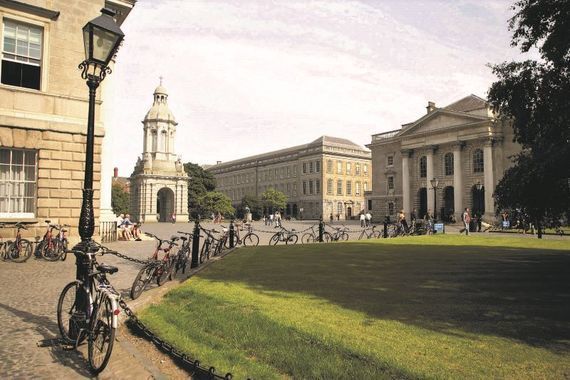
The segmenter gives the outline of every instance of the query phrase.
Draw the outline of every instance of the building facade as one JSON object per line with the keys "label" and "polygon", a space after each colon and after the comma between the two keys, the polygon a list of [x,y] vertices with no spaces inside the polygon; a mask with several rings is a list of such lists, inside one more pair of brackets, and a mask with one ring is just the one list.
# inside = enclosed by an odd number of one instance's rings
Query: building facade
{"label": "building facade", "polygon": [[323,136],[311,143],[219,164],[206,168],[214,175],[217,185],[216,189],[229,197],[234,205],[239,205],[245,195],[260,197],[264,191],[271,188],[283,192],[288,198],[285,215],[305,219],[316,219],[322,216],[326,219],[331,215],[342,220],[351,218],[365,209],[364,192],[372,188],[372,172],[370,152],[349,140],[327,136]]}
{"label": "building facade", "polygon": [[[0,73],[0,221],[9,223],[21,221],[31,226],[27,234],[40,234],[45,227],[44,220],[49,218],[52,222],[77,226],[82,200],[88,106],[88,89],[77,67],[85,58],[82,28],[86,23],[100,14],[100,8],[107,7],[117,11],[116,22],[121,25],[134,5],[135,0],[79,0],[70,2],[65,0],[1,0],[0,5],[0,46],[1,50]],[[104,133],[101,112],[103,101],[101,95],[106,83],[113,81],[112,74],[102,84],[98,94],[95,111],[96,119],[94,157],[94,206],[97,227],[99,214],[101,165],[101,149]],[[70,234],[77,235],[77,228],[70,228]]]}
{"label": "building facade", "polygon": [[177,123],[168,105],[168,93],[161,83],[155,90],[153,95],[154,99],[153,104],[142,122],[144,134],[142,159],[140,156],[130,179],[131,207],[131,216],[135,221],[146,222],[169,222],[174,214],[179,220],[188,220],[188,176],[185,172],[181,161],[174,152],[174,146]]}
{"label": "building facade", "polygon": [[408,215],[415,208],[418,217],[423,217],[428,210],[436,211],[438,218],[443,220],[460,219],[464,208],[469,207],[474,214],[480,214],[489,220],[495,217],[494,189],[506,170],[511,164],[510,156],[520,152],[520,145],[513,142],[513,132],[510,125],[499,120],[494,114],[485,100],[473,94],[442,108],[437,108],[433,102],[428,102],[427,113],[412,123],[404,124],[401,129],[373,135],[371,143],[367,145],[371,150],[374,170],[372,193],[366,197],[376,218],[395,214],[402,209]]}

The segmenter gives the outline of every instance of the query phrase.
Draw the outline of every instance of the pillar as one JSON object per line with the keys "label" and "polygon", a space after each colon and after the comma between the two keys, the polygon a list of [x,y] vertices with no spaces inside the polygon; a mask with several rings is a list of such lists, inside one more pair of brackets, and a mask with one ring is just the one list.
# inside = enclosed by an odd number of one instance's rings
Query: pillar
{"label": "pillar", "polygon": [[463,177],[461,161],[461,156],[462,144],[456,144],[453,148],[454,166],[453,164],[454,172],[454,215],[456,220],[459,221],[461,220],[461,215],[464,208],[463,197]]}
{"label": "pillar", "polygon": [[409,161],[410,151],[402,151],[402,185],[403,203],[403,207],[405,215],[409,215],[411,211],[410,202],[410,182],[409,165]]}
{"label": "pillar", "polygon": [[488,217],[493,217],[495,213],[495,208],[493,196],[494,188],[493,161],[493,140],[485,141],[483,152],[484,156],[484,183],[485,191],[484,195],[485,207],[485,215]]}
{"label": "pillar", "polygon": [[427,159],[427,175],[426,179],[427,197],[427,203],[428,209],[435,213],[434,206],[434,190],[431,185],[430,181],[434,178],[434,174],[433,155],[434,150],[430,149],[426,155]]}

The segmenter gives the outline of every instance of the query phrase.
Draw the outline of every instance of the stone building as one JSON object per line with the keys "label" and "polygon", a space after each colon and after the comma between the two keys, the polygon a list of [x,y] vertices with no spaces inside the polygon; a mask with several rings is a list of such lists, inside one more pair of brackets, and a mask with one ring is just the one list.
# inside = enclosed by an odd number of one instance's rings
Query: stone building
{"label": "stone building", "polygon": [[[489,219],[493,219],[496,212],[493,194],[496,185],[511,164],[509,157],[520,151],[520,145],[513,142],[513,131],[509,125],[498,120],[485,100],[474,95],[470,95],[445,107],[439,108],[432,102],[428,102],[427,113],[415,121],[404,125],[400,129],[373,135],[371,143],[367,145],[371,150],[374,170],[372,193],[367,197],[374,214],[378,217],[386,215],[394,215],[402,208],[408,216],[415,207],[418,217],[423,217],[427,211],[437,209],[437,217],[449,220],[452,213],[459,221],[463,209],[467,207]],[[431,187],[434,177],[438,183],[437,188]]]}
{"label": "stone building", "polygon": [[307,219],[317,219],[322,215],[326,220],[331,213],[342,220],[353,217],[365,208],[364,192],[371,189],[371,175],[372,171],[370,152],[349,140],[326,136],[322,136],[311,143],[214,165],[207,168],[216,178],[217,190],[227,195],[234,205],[239,205],[246,194],[260,197],[266,189],[273,188],[286,194],[288,198],[285,214],[293,217]]}
{"label": "stone building", "polygon": [[[117,11],[116,21],[119,25],[125,20],[136,0],[18,0],[0,0],[0,38],[1,44],[0,79],[0,221],[9,223],[21,221],[31,225],[28,234],[39,234],[45,228],[44,219],[50,219],[54,222],[77,226],[81,206],[84,169],[88,106],[88,89],[77,67],[85,58],[82,28],[90,20],[100,15],[100,8],[107,7]],[[100,198],[101,147],[105,131],[102,120],[103,100],[101,96],[106,84],[114,80],[111,74],[99,88],[95,111],[96,118],[94,158],[94,200],[96,227],[98,223]],[[75,236],[78,230],[72,227],[69,232]]]}
{"label": "stone building", "polygon": [[181,162],[174,152],[174,145],[177,123],[168,105],[168,93],[161,83],[155,90],[153,104],[143,120],[144,137],[142,158],[139,157],[134,170],[130,177],[131,213],[133,219],[142,222],[165,222],[171,220],[171,216],[175,214],[178,220],[188,220],[188,176],[185,172]]}

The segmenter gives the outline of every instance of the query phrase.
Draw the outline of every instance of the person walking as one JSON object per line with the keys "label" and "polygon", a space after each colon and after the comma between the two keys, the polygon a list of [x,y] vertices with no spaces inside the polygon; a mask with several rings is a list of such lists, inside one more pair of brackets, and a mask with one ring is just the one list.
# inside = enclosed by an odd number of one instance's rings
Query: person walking
{"label": "person walking", "polygon": [[433,214],[431,210],[432,209],[429,209],[424,217],[425,222],[426,226],[427,233],[428,235],[432,235],[434,231],[433,220]]}
{"label": "person walking", "polygon": [[331,211],[330,216],[330,222],[332,225],[334,218],[333,214]]}
{"label": "person walking", "polygon": [[360,221],[361,228],[364,228],[366,223],[366,218],[363,212],[361,212],[359,217]]}
{"label": "person walking", "polygon": [[365,215],[365,227],[370,227],[371,225],[371,220],[372,216],[370,212],[367,212]]}
{"label": "person walking", "polygon": [[469,208],[465,208],[465,210],[462,214],[462,220],[464,225],[464,229],[461,230],[460,229],[460,233],[463,233],[463,230],[465,230],[465,233],[467,237],[469,234],[470,221],[471,221],[470,211]]}

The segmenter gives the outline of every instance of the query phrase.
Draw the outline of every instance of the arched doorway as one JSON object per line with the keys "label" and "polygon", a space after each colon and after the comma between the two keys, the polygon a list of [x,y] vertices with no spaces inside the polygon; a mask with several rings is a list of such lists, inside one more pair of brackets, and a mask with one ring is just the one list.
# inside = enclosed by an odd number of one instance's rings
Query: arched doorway
{"label": "arched doorway", "polygon": [[[485,187],[480,185],[475,185],[471,188],[472,196],[472,215],[483,215],[485,212]],[[476,188],[479,186],[481,189]]]}
{"label": "arched doorway", "polygon": [[286,209],[286,213],[285,211],[286,216],[291,216],[291,205],[288,203],[287,202]]}
{"label": "arched doorway", "polygon": [[292,210],[292,214],[294,218],[297,218],[298,214],[298,208],[297,204],[293,204]]}
{"label": "arched doorway", "polygon": [[454,213],[454,187],[452,186],[448,186],[444,188],[444,208],[443,212],[444,212],[443,216],[445,221],[449,220],[450,216]]}
{"label": "arched doorway", "polygon": [[418,218],[423,218],[427,213],[427,190],[424,186],[424,188],[420,188],[418,192],[419,202],[419,213]]}
{"label": "arched doorway", "polygon": [[169,188],[166,187],[159,190],[157,194],[157,213],[159,222],[171,222],[171,217],[174,212],[174,192]]}
{"label": "arched doorway", "polygon": [[352,208],[351,206],[347,206],[346,217],[347,215],[346,219],[350,219],[352,216]]}

